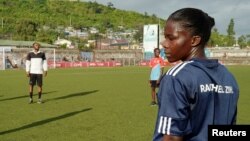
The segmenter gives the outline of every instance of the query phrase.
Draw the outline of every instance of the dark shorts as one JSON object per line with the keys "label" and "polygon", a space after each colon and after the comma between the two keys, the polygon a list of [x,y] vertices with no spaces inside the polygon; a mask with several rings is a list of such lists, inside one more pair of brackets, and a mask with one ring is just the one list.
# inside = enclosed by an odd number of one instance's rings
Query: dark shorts
{"label": "dark shorts", "polygon": [[151,87],[154,87],[155,88],[159,86],[160,85],[158,85],[156,80],[150,80]]}
{"label": "dark shorts", "polygon": [[30,79],[29,84],[34,86],[35,85],[37,84],[38,86],[42,86],[43,82],[43,75],[41,74],[30,74]]}

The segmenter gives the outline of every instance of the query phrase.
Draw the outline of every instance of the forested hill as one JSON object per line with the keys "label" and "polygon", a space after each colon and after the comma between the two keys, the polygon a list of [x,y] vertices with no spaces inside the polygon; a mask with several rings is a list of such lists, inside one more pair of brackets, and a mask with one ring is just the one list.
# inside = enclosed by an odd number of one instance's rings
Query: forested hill
{"label": "forested hill", "polygon": [[[95,2],[66,1],[46,0],[0,0],[0,13],[1,23],[0,34],[2,39],[6,36],[10,36],[14,39],[29,40],[33,40],[39,36],[42,36],[43,34],[47,35],[47,33],[41,33],[40,29],[45,26],[51,29],[55,29],[59,27],[64,27],[71,26],[77,29],[93,27],[97,28],[104,33],[106,29],[111,28],[114,30],[118,30],[118,27],[124,27],[125,30],[130,28],[135,29],[141,28],[145,24],[157,24],[160,20],[154,15],[148,15],[147,13],[141,14],[132,11],[128,11],[116,9],[112,3],[108,3],[107,5],[102,5]],[[57,33],[52,32],[48,35],[52,36]]]}

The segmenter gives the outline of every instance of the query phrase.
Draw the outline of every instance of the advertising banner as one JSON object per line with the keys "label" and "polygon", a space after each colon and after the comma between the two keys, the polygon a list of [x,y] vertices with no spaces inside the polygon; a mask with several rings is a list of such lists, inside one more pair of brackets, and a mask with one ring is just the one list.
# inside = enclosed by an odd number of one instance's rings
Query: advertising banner
{"label": "advertising banner", "polygon": [[[116,67],[121,66],[123,65],[119,62],[112,61],[102,62],[67,62],[61,61],[59,62],[55,62],[55,67],[58,68],[66,68],[81,67]],[[48,61],[48,64],[49,68],[53,68],[54,66],[54,62],[50,61]]]}
{"label": "advertising banner", "polygon": [[159,28],[158,24],[152,24],[150,25],[144,25],[143,34],[143,44],[144,52],[149,52],[153,53],[154,48],[157,48],[158,47],[158,43],[159,41],[158,42],[159,35],[158,37],[159,33],[157,32],[159,32],[158,28]]}

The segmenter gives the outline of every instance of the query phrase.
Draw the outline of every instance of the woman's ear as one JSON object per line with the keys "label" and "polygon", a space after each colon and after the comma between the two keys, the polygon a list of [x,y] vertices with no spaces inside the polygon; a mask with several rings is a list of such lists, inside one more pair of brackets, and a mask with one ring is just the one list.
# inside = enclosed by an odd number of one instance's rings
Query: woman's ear
{"label": "woman's ear", "polygon": [[194,36],[192,37],[191,46],[195,47],[199,45],[201,41],[201,37],[199,36]]}

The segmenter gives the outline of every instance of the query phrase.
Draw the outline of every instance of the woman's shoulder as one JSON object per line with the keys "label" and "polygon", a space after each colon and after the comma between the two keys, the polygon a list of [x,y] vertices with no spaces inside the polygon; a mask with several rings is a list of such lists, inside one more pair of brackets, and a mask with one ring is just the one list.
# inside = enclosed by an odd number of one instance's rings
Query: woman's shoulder
{"label": "woman's shoulder", "polygon": [[190,69],[192,69],[192,65],[189,65],[194,62],[192,61],[184,61],[186,62],[181,62],[175,65],[168,70],[166,74],[171,76],[175,76],[174,77],[181,75],[180,74],[182,75],[188,73],[190,73]]}

